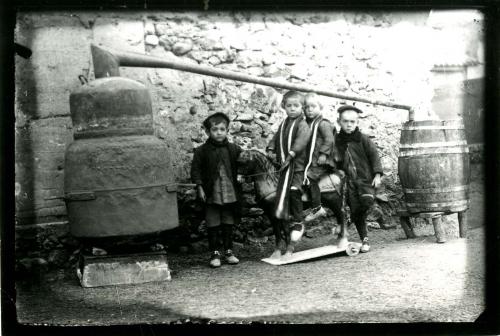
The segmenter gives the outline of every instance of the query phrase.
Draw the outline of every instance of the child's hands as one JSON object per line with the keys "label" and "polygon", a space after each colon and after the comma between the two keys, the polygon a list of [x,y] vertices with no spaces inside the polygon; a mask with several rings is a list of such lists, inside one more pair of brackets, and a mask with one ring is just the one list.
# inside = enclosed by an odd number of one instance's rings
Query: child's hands
{"label": "child's hands", "polygon": [[325,165],[327,160],[326,155],[324,154],[320,154],[318,158],[317,163],[319,165]]}
{"label": "child's hands", "polygon": [[344,171],[340,169],[335,169],[334,172],[335,173],[342,179],[344,179],[346,175]]}
{"label": "child's hands", "polygon": [[198,185],[197,189],[197,193],[198,197],[201,201],[206,202],[206,196],[202,186],[200,185]]}
{"label": "child's hands", "polygon": [[377,173],[374,178],[372,182],[372,186],[375,188],[379,188],[379,187],[381,183],[381,178],[380,174]]}
{"label": "child's hands", "polygon": [[241,184],[245,183],[245,177],[243,175],[239,174],[237,176],[237,181],[240,185]]}
{"label": "child's hands", "polygon": [[280,172],[284,171],[289,165],[291,161],[294,158],[290,155],[289,154],[283,163],[280,169]]}

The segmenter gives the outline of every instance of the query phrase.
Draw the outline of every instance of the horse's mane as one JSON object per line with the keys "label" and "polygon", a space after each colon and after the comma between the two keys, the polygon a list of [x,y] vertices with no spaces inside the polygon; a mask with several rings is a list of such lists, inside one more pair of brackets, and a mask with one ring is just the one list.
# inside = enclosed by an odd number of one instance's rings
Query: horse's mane
{"label": "horse's mane", "polygon": [[274,173],[279,167],[272,162],[263,152],[257,149],[248,149],[249,153],[250,153],[253,160],[255,160],[256,164],[262,172],[268,172],[270,173],[263,176],[267,179],[269,183],[274,184],[278,182],[278,174]]}

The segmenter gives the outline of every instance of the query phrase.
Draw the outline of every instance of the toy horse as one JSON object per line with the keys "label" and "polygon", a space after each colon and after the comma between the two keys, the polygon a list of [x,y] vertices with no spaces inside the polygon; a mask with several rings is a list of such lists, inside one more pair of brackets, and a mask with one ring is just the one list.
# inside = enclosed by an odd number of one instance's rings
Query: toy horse
{"label": "toy horse", "polygon": [[[284,258],[291,257],[296,242],[301,237],[291,237],[290,227],[287,221],[281,220],[274,217],[274,207],[278,180],[277,165],[270,160],[265,154],[255,149],[243,151],[238,161],[243,166],[245,171],[241,171],[242,174],[252,178],[256,191],[259,204],[271,221],[276,241],[275,245],[275,249],[270,258],[279,259],[282,255],[282,242],[284,242],[286,252]],[[321,200],[323,205],[332,210],[340,227],[338,246],[344,246],[348,244],[348,235],[345,220],[342,211],[342,204],[343,180],[339,171],[325,176],[319,182],[321,193]],[[293,230],[292,233],[297,234]]]}

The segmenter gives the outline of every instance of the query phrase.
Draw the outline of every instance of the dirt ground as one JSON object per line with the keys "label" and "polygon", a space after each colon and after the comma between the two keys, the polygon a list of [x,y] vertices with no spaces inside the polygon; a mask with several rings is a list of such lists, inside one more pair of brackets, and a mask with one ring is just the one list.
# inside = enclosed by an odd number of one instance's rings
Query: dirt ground
{"label": "dirt ground", "polygon": [[[151,323],[168,323],[179,320],[228,322],[235,321],[265,321],[297,323],[372,322],[474,321],[484,309],[484,288],[485,278],[483,225],[470,217],[468,239],[459,239],[456,225],[447,220],[446,228],[448,240],[445,244],[436,244],[432,226],[422,224],[414,230],[420,237],[408,240],[399,226],[390,230],[371,229],[372,252],[351,257],[338,255],[285,266],[271,266],[259,260],[272,252],[272,244],[239,247],[240,264],[235,266],[223,265],[219,270],[207,267],[208,254],[168,254],[173,280],[168,282],[83,289],[79,284],[73,270],[48,273],[41,283],[23,282],[17,284],[18,321],[29,324],[92,325]],[[332,237],[325,236],[312,239],[304,237],[296,250],[325,245]],[[355,230],[351,227],[351,241],[359,240]]]}

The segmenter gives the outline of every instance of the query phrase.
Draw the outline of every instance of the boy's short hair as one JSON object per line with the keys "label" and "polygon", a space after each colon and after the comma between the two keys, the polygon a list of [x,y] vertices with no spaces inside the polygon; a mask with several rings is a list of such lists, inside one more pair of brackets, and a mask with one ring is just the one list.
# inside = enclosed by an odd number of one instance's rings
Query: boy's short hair
{"label": "boy's short hair", "polygon": [[223,122],[226,123],[226,127],[228,127],[230,122],[230,121],[229,117],[225,114],[221,112],[217,112],[207,117],[203,122],[203,126],[206,130],[210,130],[211,126],[214,125],[218,124]]}
{"label": "boy's short hair", "polygon": [[304,99],[304,103],[305,101],[306,103],[307,99],[312,98],[316,99],[317,102],[320,107],[320,109],[323,109],[323,105],[324,107],[322,100],[321,100],[319,95],[314,92],[309,92],[305,95]]}
{"label": "boy's short hair", "polygon": [[363,111],[356,107],[351,105],[343,105],[337,109],[338,114],[339,118],[341,116],[343,112],[351,110],[357,112],[358,114],[362,114],[363,112]]}
{"label": "boy's short hair", "polygon": [[281,103],[281,107],[285,108],[284,107],[286,101],[291,98],[299,98],[301,104],[304,105],[304,96],[300,93],[297,91],[287,91],[283,96]]}

